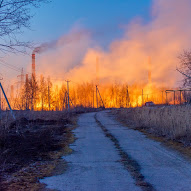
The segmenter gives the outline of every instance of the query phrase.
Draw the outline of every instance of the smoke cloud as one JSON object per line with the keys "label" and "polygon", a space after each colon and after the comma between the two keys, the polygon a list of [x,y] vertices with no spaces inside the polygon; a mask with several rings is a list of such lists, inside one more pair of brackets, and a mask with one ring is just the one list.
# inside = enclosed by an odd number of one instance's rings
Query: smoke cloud
{"label": "smoke cloud", "polygon": [[92,47],[92,39],[87,31],[80,32],[76,34],[72,33],[59,39],[58,41],[48,44],[43,45],[35,50],[37,52],[42,52],[55,47],[59,47],[59,50],[53,51],[47,55],[44,54],[39,61],[39,71],[44,71],[51,76],[61,76],[77,82],[95,81],[96,77],[96,59],[99,58],[99,77],[101,82],[119,81],[119,82],[132,84],[133,83],[145,83],[148,79],[148,60],[151,59],[152,78],[153,84],[162,85],[175,86],[180,79],[180,75],[175,71],[177,62],[177,56],[185,49],[190,49],[190,44],[189,40],[191,37],[191,25],[190,21],[191,15],[191,0],[154,0],[151,13],[151,19],[147,24],[143,24],[140,20],[136,19],[127,25],[126,29],[122,38],[114,41],[109,45],[109,50],[105,51],[97,45],[97,46]]}
{"label": "smoke cloud", "polygon": [[89,36],[91,34],[88,31],[84,30],[80,30],[78,31],[72,30],[70,33],[63,36],[61,38],[50,42],[44,43],[37,47],[33,50],[33,54],[37,54],[36,53],[40,54],[44,52],[46,52],[50,50],[64,46],[71,43],[80,41],[84,36],[85,35]]}

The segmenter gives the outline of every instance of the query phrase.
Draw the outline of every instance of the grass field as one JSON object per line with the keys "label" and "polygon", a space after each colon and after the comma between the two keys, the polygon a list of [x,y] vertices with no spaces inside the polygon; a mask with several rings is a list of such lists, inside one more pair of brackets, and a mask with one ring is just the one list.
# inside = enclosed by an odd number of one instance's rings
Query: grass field
{"label": "grass field", "polygon": [[118,111],[114,111],[118,118],[127,124],[132,127],[135,127],[139,129],[144,129],[153,134],[158,136],[162,136],[167,138],[168,139],[177,141],[182,143],[185,145],[191,145],[191,105],[185,105],[179,106],[171,106],[151,107],[135,108],[123,109],[119,109]]}

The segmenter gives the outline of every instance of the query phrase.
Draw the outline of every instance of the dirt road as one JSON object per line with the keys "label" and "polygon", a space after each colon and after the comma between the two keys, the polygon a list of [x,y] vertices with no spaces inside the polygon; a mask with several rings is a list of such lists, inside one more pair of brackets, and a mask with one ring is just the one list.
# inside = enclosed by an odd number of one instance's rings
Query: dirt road
{"label": "dirt road", "polygon": [[40,181],[47,184],[47,188],[70,191],[76,190],[91,191],[123,191],[145,190],[174,191],[191,191],[191,163],[190,163],[176,152],[164,147],[158,142],[156,142],[147,138],[141,133],[123,126],[118,122],[106,111],[103,112],[82,114],[79,118],[78,127],[74,132],[77,139],[70,147],[75,151],[70,155],[63,158],[67,161],[69,167],[65,173],[61,175],[46,178]]}

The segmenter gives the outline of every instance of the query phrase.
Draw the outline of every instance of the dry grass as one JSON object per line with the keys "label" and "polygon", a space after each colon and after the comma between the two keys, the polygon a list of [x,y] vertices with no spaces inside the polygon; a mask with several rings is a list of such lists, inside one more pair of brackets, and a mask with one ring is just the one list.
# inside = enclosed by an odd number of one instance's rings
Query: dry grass
{"label": "dry grass", "polygon": [[[77,107],[73,109],[72,109],[68,112],[67,110],[61,111],[39,111],[21,110],[17,110],[13,111],[16,118],[16,122],[13,118],[10,112],[11,111],[2,111],[1,114],[0,128],[0,132],[1,134],[2,129],[10,130],[8,129],[16,125],[18,126],[19,125],[21,121],[26,120],[27,120],[32,123],[33,122],[41,120],[47,121],[51,122],[50,121],[54,122],[57,121],[65,121],[70,120],[70,117],[77,114],[89,112],[98,111],[99,109],[86,108],[82,107]],[[20,127],[16,127],[18,128]]]}
{"label": "dry grass", "polygon": [[115,110],[115,113],[119,118],[121,120],[127,124],[132,127],[136,127],[138,129],[144,129],[153,134],[159,136],[165,137],[168,139],[177,141],[182,143],[186,146],[191,145],[191,105],[184,105],[182,106],[174,106],[152,107],[135,108],[129,109],[121,109],[116,112]]}
{"label": "dry grass", "polygon": [[95,111],[95,109],[79,107],[74,109],[69,112],[65,111],[14,111],[17,120],[13,119],[9,111],[2,112],[2,118],[0,126],[0,190],[12,191],[19,190],[47,190],[44,185],[39,183],[39,178],[42,178],[46,176],[56,175],[62,173],[67,168],[67,164],[60,159],[61,156],[66,155],[72,152],[68,145],[76,139],[71,131],[76,127],[78,115],[76,114],[87,112]]}
{"label": "dry grass", "polygon": [[[51,112],[19,111],[15,111],[16,116],[17,120],[15,121],[10,117],[9,121],[4,117],[2,121],[0,132],[0,190],[12,191],[13,190],[40,190],[45,187],[39,183],[38,179],[51,174],[55,170],[58,165],[60,166],[60,162],[59,158],[65,154],[70,153],[71,149],[67,146],[74,141],[74,137],[71,131],[76,125],[77,115],[71,112]],[[64,163],[62,170],[67,167]],[[60,172],[56,169],[57,173]]]}

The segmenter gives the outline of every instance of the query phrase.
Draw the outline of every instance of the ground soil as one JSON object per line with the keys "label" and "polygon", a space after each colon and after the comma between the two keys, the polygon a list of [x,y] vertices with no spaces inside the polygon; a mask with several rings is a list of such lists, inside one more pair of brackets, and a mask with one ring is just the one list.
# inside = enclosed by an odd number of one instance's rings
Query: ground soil
{"label": "ground soil", "polygon": [[60,160],[61,156],[62,156],[71,152],[71,150],[68,146],[75,139],[71,131],[75,126],[76,119],[76,115],[71,115],[67,118],[58,120],[44,120],[40,119],[34,120],[27,120],[25,117],[11,124],[8,132],[7,130],[1,131],[0,140],[0,190],[12,191],[13,190],[46,190],[45,185],[39,184],[39,179],[54,174],[58,174],[63,172],[67,167],[66,163],[62,160]]}

